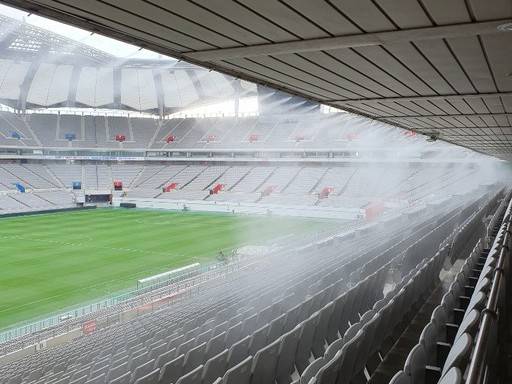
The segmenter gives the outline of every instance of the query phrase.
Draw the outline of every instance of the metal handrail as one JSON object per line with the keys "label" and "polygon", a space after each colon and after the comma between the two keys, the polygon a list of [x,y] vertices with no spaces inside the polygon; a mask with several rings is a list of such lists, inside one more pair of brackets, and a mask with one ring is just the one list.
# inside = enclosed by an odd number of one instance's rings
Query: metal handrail
{"label": "metal handrail", "polygon": [[469,367],[466,382],[466,384],[477,384],[482,382],[482,378],[485,372],[487,352],[488,352],[488,341],[491,328],[497,320],[497,313],[500,288],[504,277],[504,270],[505,258],[510,256],[511,231],[512,223],[511,219],[512,205],[512,200],[510,200],[500,230],[503,234],[503,238],[498,234],[494,243],[502,241],[500,248],[498,260],[494,270],[492,283],[485,309],[482,312],[482,317],[480,325],[480,331],[477,336],[475,344],[474,351]]}

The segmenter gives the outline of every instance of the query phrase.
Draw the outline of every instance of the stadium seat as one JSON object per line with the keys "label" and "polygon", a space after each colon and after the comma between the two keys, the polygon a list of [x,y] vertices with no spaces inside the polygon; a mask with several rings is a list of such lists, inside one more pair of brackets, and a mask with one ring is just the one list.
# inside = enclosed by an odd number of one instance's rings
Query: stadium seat
{"label": "stadium seat", "polygon": [[178,357],[168,362],[161,368],[159,377],[158,382],[161,384],[171,383],[175,383],[182,374],[184,360],[184,356],[183,354]]}
{"label": "stadium seat", "polygon": [[130,381],[135,382],[140,378],[147,375],[153,371],[154,369],[155,359],[151,359],[147,361],[136,367],[133,371],[132,377]]}
{"label": "stadium seat", "polygon": [[438,384],[461,384],[462,382],[462,375],[459,369],[455,367],[452,367],[441,379]]}
{"label": "stadium seat", "polygon": [[229,348],[228,357],[228,366],[231,368],[238,364],[245,359],[249,352],[249,347],[252,339],[249,335],[235,343]]}
{"label": "stadium seat", "polygon": [[472,340],[471,336],[466,333],[464,333],[456,340],[449,353],[441,373],[442,378],[452,367],[460,368],[459,367],[467,362],[471,348]]}
{"label": "stadium seat", "polygon": [[278,384],[288,384],[291,375],[295,368],[295,352],[300,338],[301,328],[298,326],[284,334],[281,338],[276,373],[276,379]]}
{"label": "stadium seat", "polygon": [[206,359],[213,358],[211,357],[215,356],[224,350],[226,346],[225,340],[226,336],[226,332],[225,331],[221,333],[220,333],[213,337],[209,340],[205,351]]}
{"label": "stadium seat", "polygon": [[185,355],[183,371],[185,374],[189,372],[194,368],[199,365],[204,363],[205,359],[206,342],[204,342],[191,349]]}
{"label": "stadium seat", "polygon": [[412,384],[410,377],[406,375],[403,371],[398,371],[393,377],[389,383],[390,384]]}
{"label": "stadium seat", "polygon": [[249,356],[236,365],[226,371],[225,376],[224,374],[222,384],[251,384],[251,378],[252,356]]}
{"label": "stadium seat", "polygon": [[163,367],[166,363],[170,361],[175,358],[176,353],[176,349],[172,349],[160,354],[156,359],[154,367],[157,368]]}
{"label": "stadium seat", "polygon": [[207,360],[204,366],[202,377],[202,384],[212,384],[218,378],[223,376],[227,368],[228,360],[228,350],[226,349],[208,360]]}
{"label": "stadium seat", "polygon": [[253,358],[252,375],[251,384],[263,384],[276,381],[275,380],[278,359],[278,355],[280,344],[280,340],[275,340],[274,342],[259,350]]}
{"label": "stadium seat", "polygon": [[270,324],[266,324],[255,331],[252,335],[251,340],[249,346],[249,352],[250,354],[254,354],[261,349],[267,344],[267,336],[270,329]]}
{"label": "stadium seat", "polygon": [[196,367],[196,368],[182,376],[174,383],[179,384],[196,384],[200,382],[202,374],[203,366],[204,365],[200,365]]}

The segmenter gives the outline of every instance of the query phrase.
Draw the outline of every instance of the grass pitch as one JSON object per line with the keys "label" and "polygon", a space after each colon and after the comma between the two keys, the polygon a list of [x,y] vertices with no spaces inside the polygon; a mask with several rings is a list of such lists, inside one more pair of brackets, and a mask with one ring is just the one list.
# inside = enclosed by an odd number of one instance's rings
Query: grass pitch
{"label": "grass pitch", "polygon": [[97,209],[0,219],[0,330],[18,322],[39,317],[134,286],[138,278],[146,277],[178,267],[215,258],[220,249],[228,250],[249,244],[253,245],[286,235],[332,228],[333,221],[295,218],[244,216],[202,213],[112,209]]}

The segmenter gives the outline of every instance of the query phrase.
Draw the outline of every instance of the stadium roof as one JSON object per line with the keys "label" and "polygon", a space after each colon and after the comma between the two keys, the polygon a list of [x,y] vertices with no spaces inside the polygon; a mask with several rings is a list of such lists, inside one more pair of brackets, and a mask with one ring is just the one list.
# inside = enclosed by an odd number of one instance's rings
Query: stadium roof
{"label": "stadium roof", "polygon": [[23,59],[32,60],[37,57],[39,59],[53,55],[64,56],[72,56],[81,60],[82,62],[92,64],[104,64],[113,60],[114,56],[102,50],[96,49],[90,46],[25,22],[1,15],[0,16],[0,48],[3,57],[9,56],[15,59]]}
{"label": "stadium roof", "polygon": [[242,0],[236,1],[214,0],[178,0],[170,2],[155,0],[120,2],[109,1],[3,0],[8,4],[134,44],[246,79],[254,81],[423,133],[438,136],[444,140],[504,158],[512,158],[512,6],[511,0],[317,0]]}
{"label": "stadium roof", "polygon": [[[126,56],[118,56],[84,43],[83,32],[74,38],[64,36],[28,22],[27,18],[17,19],[0,14],[0,103],[22,110],[34,108],[64,107],[121,109],[162,114],[168,114],[208,103],[214,103],[234,96],[237,88],[242,96],[254,93],[255,86],[186,62],[181,62],[167,57],[151,58],[133,55],[133,46]],[[109,38],[112,44],[112,51],[120,51],[114,45],[123,44]],[[67,33],[56,25],[55,29],[62,33]]]}

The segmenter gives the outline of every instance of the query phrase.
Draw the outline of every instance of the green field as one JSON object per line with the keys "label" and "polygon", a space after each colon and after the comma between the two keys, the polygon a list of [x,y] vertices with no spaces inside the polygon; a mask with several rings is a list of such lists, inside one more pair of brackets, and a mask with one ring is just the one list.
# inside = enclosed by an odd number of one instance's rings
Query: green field
{"label": "green field", "polygon": [[214,259],[221,249],[228,250],[245,245],[253,245],[287,235],[332,228],[333,221],[324,220],[219,214],[113,209],[96,209],[0,219],[0,329],[18,322],[36,318],[134,286],[138,278],[145,277],[192,263]]}

